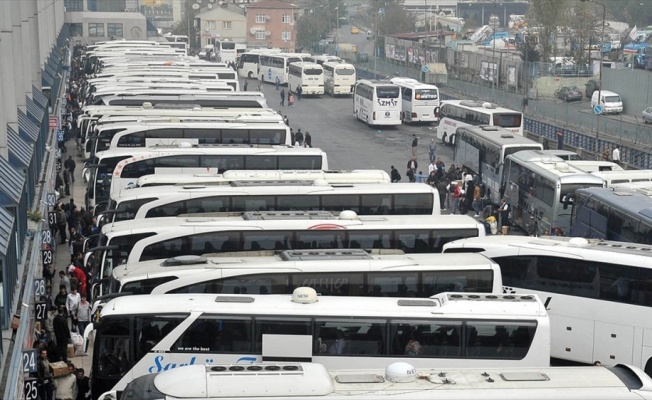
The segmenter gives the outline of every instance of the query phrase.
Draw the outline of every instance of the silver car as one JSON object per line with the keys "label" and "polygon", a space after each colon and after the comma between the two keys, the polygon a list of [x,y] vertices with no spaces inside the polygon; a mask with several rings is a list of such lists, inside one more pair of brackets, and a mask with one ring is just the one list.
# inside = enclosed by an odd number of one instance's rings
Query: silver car
{"label": "silver car", "polygon": [[642,115],[644,122],[644,123],[648,123],[652,122],[652,107],[647,107],[644,111],[643,109]]}

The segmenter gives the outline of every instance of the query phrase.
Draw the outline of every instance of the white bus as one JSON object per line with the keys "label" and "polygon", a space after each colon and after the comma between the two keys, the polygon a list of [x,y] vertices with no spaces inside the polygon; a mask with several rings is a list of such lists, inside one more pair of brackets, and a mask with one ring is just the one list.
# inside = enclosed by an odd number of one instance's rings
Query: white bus
{"label": "white bus", "polygon": [[623,186],[627,187],[630,183],[652,182],[652,170],[631,170],[617,171],[613,170],[611,171],[600,171],[592,172],[592,174],[601,178],[605,181],[606,187],[619,187]]}
{"label": "white bus", "polygon": [[[545,308],[537,296],[452,293],[442,293],[427,299],[318,296],[311,288],[297,288],[292,295],[252,295],[174,294],[118,297],[110,301],[102,310],[98,326],[89,325],[87,333],[96,328],[92,365],[91,387],[95,394],[115,389],[121,391],[134,379],[147,374],[194,364],[217,363],[250,364],[258,362],[287,362],[309,359],[331,369],[381,368],[392,362],[403,361],[420,368],[444,364],[451,368],[474,366],[479,368],[498,367],[545,367],[549,365],[550,326]],[[412,340],[418,340],[421,344],[416,352],[407,345]]]}
{"label": "white bus", "polygon": [[167,44],[173,47],[186,50],[186,55],[190,47],[189,38],[187,35],[165,35],[167,36],[163,36],[168,42]]}
{"label": "white bus", "polygon": [[263,182],[312,181],[323,180],[330,184],[391,183],[389,174],[382,170],[264,170],[260,171],[252,170],[245,171],[231,170],[218,175],[206,174],[186,174],[182,175],[176,174],[148,175],[142,177],[137,180],[135,188],[155,186],[188,185],[229,185],[234,181],[254,181]]}
{"label": "white bus", "polygon": [[524,134],[523,124],[524,124],[523,114],[520,112],[500,107],[492,103],[481,103],[476,101],[464,100],[443,100],[440,107],[439,124],[437,128],[437,137],[442,143],[454,145],[455,141],[455,133],[458,127],[473,125],[485,125],[498,126],[520,135]]}
{"label": "white bus", "polygon": [[446,291],[502,294],[503,289],[500,268],[496,263],[478,254],[451,255],[447,254],[405,254],[397,249],[393,255],[389,250],[367,252],[362,249],[330,250],[296,250],[279,252],[246,252],[224,257],[181,257],[164,260],[155,260],[123,265],[114,268],[109,287],[109,295],[139,295],[173,293],[256,294],[291,294],[296,287],[312,287],[320,295],[380,297],[413,297],[426,298]]}
{"label": "white bus", "polygon": [[486,195],[493,204],[499,204],[504,190],[504,163],[507,156],[523,150],[544,150],[541,144],[496,126],[465,126],[457,129],[454,156],[454,163],[466,167],[469,173],[479,173],[486,188]]}
{"label": "white bus", "polygon": [[214,49],[216,57],[217,62],[227,63],[231,62],[235,63],[237,59],[236,42],[229,40],[222,40],[216,39],[214,45]]}
{"label": "white bus", "polygon": [[[534,230],[539,235],[551,234],[561,236],[570,234],[572,208],[575,190],[590,187],[603,187],[604,183],[602,179],[594,175],[586,173],[569,165],[557,157],[536,151],[522,151],[506,157],[503,172],[503,180],[505,185],[504,196],[511,209],[512,222],[526,231]],[[534,229],[529,229],[531,224],[535,224]]]}
{"label": "white bus", "polygon": [[647,339],[652,331],[652,288],[649,283],[652,279],[652,246],[639,244],[580,238],[546,237],[497,236],[484,238],[480,241],[473,239],[461,240],[445,245],[445,252],[479,252],[497,262],[501,268],[503,280],[507,293],[536,293],[544,300],[550,315],[552,332],[551,353],[553,358],[589,364],[599,361],[605,365],[631,364],[644,369],[648,375],[652,375],[652,346]]}
{"label": "white bus", "polygon": [[390,80],[391,82],[396,84],[401,88],[402,102],[402,118],[403,122],[408,123],[418,122],[433,123],[439,121],[440,101],[438,86],[422,83],[414,79],[397,77]]}
{"label": "white bus", "polygon": [[332,96],[341,95],[351,95],[356,81],[356,72],[355,67],[351,64],[340,62],[333,62],[329,61],[322,64],[324,71],[324,87],[325,93]]}
{"label": "white bus", "polygon": [[358,80],[354,86],[353,109],[353,113],[356,118],[372,126],[379,125],[401,125],[401,117],[402,103],[400,87],[387,81],[367,80]]}
{"label": "white bus", "polygon": [[268,54],[269,53],[259,55],[259,66],[258,77],[262,83],[267,82],[274,84],[278,77],[280,85],[284,85],[288,83],[288,75],[289,65],[294,62],[302,62],[305,58],[310,57],[310,53],[290,53]]}
{"label": "white bus", "polygon": [[250,49],[240,55],[237,66],[237,69],[239,77],[244,78],[253,79],[258,77],[259,65],[259,58],[261,54],[277,54],[281,53],[281,50],[277,48],[278,49]]}
{"label": "white bus", "polygon": [[91,262],[94,277],[110,278],[113,268],[126,262],[135,262],[186,255],[196,255],[242,251],[309,249],[345,249],[352,248],[375,249],[398,249],[408,253],[440,253],[445,243],[458,239],[486,235],[484,226],[471,217],[458,215],[380,216],[358,216],[352,211],[343,211],[338,216],[322,211],[308,212],[249,212],[237,217],[171,217],[150,219],[147,224],[133,220],[104,225],[94,248],[87,251],[84,262]]}
{"label": "white bus", "polygon": [[438,191],[430,186],[418,183],[408,183],[394,186],[390,183],[376,184],[329,184],[325,181],[233,181],[228,185],[186,185],[140,188],[124,190],[110,200],[99,224],[127,220],[178,216],[183,214],[236,213],[255,211],[330,211],[336,214],[344,210],[353,210],[359,215],[440,215],[440,199]]}
{"label": "white bus", "polygon": [[334,63],[342,63],[344,62],[340,57],[332,55],[324,54],[320,55],[313,55],[307,58],[306,61],[308,61],[322,65],[325,63],[329,62]]}
{"label": "white bus", "polygon": [[302,89],[302,95],[315,95],[319,96],[324,94],[324,71],[321,65],[314,63],[301,61],[291,63],[288,68],[288,85],[289,91],[297,93],[295,92],[300,85]]}
{"label": "white bus", "polygon": [[[238,398],[253,400],[301,399],[306,400],[373,400],[384,399],[407,400],[444,399],[487,400],[525,399],[548,400],[603,400],[607,399],[632,400],[652,399],[652,380],[636,367],[625,365],[610,367],[487,368],[477,369],[427,368],[414,368],[408,360],[373,369],[351,370],[345,367],[340,370],[327,369],[322,364],[276,363],[261,363],[244,366],[231,364],[192,365],[179,370],[175,369],[142,376],[133,380],[124,390],[121,400],[181,400],[191,398],[198,400],[224,400]],[[118,395],[116,390],[101,395],[99,400],[115,400]]]}
{"label": "white bus", "polygon": [[88,146],[90,158],[97,152],[120,147],[146,147],[177,144],[181,142],[199,145],[232,144],[242,144],[291,145],[291,133],[289,128],[282,120],[274,122],[256,122],[256,117],[249,119],[245,114],[239,122],[225,122],[223,118],[199,117],[181,117],[149,119],[103,124],[98,125],[94,135],[89,138]]}
{"label": "white bus", "polygon": [[204,107],[227,108],[268,108],[266,100],[263,94],[259,92],[237,92],[221,93],[211,92],[213,93],[191,94],[166,94],[144,95],[130,94],[115,96],[107,96],[100,99],[97,103],[91,105],[130,106],[142,106],[146,103],[150,104],[155,107],[161,105],[188,105]]}
{"label": "white bus", "polygon": [[289,146],[259,145],[230,145],[198,146],[182,144],[177,146],[163,146],[139,148],[119,147],[96,153],[91,162],[91,171],[86,196],[87,209],[94,208],[98,203],[107,201],[112,190],[116,194],[129,185],[134,185],[140,176],[163,173],[213,173],[218,174],[230,169],[268,169],[272,170],[285,169],[328,169],[327,155],[318,148],[296,148]]}

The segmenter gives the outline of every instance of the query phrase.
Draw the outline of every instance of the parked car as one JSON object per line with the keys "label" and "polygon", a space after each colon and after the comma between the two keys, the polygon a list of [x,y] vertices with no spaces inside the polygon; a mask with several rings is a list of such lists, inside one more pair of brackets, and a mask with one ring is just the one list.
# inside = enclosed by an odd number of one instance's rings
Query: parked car
{"label": "parked car", "polygon": [[644,123],[648,123],[652,122],[652,107],[648,107],[644,110],[643,110],[642,114],[644,122]]}
{"label": "parked car", "polygon": [[558,98],[559,98],[567,102],[572,101],[582,101],[582,93],[580,89],[576,86],[563,86],[558,92]]}
{"label": "parked car", "polygon": [[586,97],[590,99],[592,96],[593,92],[600,89],[600,80],[590,79],[585,85],[585,91]]}

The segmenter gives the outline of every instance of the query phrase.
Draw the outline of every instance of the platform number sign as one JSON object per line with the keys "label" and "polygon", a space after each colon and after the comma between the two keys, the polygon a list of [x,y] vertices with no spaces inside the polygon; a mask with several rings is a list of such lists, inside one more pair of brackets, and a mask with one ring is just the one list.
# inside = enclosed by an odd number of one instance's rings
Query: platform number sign
{"label": "platform number sign", "polygon": [[24,399],[27,400],[38,400],[38,380],[36,379],[26,379],[23,386],[24,388]]}
{"label": "platform number sign", "polygon": [[45,296],[46,294],[46,282],[44,278],[38,278],[34,279],[34,294],[36,298],[40,298],[40,296]]}
{"label": "platform number sign", "polygon": [[48,249],[46,250],[42,250],[42,260],[43,264],[48,264],[48,265],[53,263],[53,254],[52,250]]}
{"label": "platform number sign", "polygon": [[55,243],[53,243],[53,238],[52,231],[48,229],[46,229],[41,231],[41,238],[42,245],[46,246],[51,246]]}
{"label": "platform number sign", "polygon": [[54,206],[57,204],[57,200],[56,193],[52,192],[51,193],[47,193],[46,198],[46,202],[48,206]]}
{"label": "platform number sign", "polygon": [[37,350],[33,349],[31,350],[23,351],[22,357],[23,371],[25,373],[33,373],[37,372],[37,364],[38,360],[37,359],[38,355],[37,354]]}
{"label": "platform number sign", "polygon": [[48,212],[48,223],[50,227],[56,227],[57,223],[57,215],[55,211],[52,211]]}
{"label": "platform number sign", "polygon": [[47,306],[45,302],[36,302],[35,305],[35,320],[40,321],[47,319]]}

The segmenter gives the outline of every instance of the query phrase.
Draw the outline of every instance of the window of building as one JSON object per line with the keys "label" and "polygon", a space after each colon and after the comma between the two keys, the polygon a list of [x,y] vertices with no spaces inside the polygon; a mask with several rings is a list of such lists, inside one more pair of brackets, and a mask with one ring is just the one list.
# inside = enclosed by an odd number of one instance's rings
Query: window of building
{"label": "window of building", "polygon": [[287,32],[282,32],[282,40],[287,41],[293,40],[292,39],[292,32],[288,32],[286,31]]}
{"label": "window of building", "polygon": [[107,36],[112,37],[123,37],[123,24],[121,23],[107,23]]}
{"label": "window of building", "polygon": [[232,28],[232,22],[230,21],[224,21],[223,20],[222,29],[227,30],[233,29]]}
{"label": "window of building", "polygon": [[257,14],[256,17],[256,23],[264,23],[266,22],[265,15],[261,14]]}
{"label": "window of building", "polygon": [[64,5],[65,9],[67,12],[74,11],[83,11],[83,0],[65,0]]}
{"label": "window of building", "polygon": [[104,24],[102,23],[89,23],[88,26],[89,33],[89,37],[104,37]]}
{"label": "window of building", "polygon": [[292,22],[292,16],[288,14],[284,14],[282,17],[282,22],[287,24]]}
{"label": "window of building", "polygon": [[209,29],[215,29],[216,25],[216,22],[214,21],[207,21],[207,26],[205,26]]}
{"label": "window of building", "polygon": [[267,38],[266,37],[265,31],[256,31],[255,37],[259,40],[263,40]]}
{"label": "window of building", "polygon": [[73,36],[83,36],[83,24],[81,23],[71,23],[70,26],[70,35]]}

